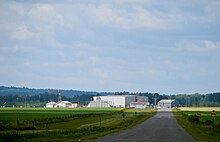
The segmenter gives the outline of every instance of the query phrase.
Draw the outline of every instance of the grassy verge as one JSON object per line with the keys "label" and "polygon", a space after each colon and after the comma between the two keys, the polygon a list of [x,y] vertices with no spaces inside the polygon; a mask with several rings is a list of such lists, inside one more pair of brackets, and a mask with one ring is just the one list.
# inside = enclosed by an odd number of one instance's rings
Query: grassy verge
{"label": "grassy verge", "polygon": [[[126,109],[122,110],[114,111],[98,113],[78,114],[62,117],[56,118],[49,118],[35,121],[33,128],[36,129],[28,129],[30,130],[20,129],[23,127],[25,128],[26,123],[23,122],[18,125],[14,124],[14,128],[19,128],[17,129],[7,129],[0,131],[0,141],[11,141],[9,142],[18,141],[75,141],[89,139],[93,139],[101,136],[132,127],[140,123],[149,118],[155,114],[155,109]],[[122,111],[127,115],[123,120],[122,115]],[[6,125],[12,124],[11,122]],[[13,128],[13,125],[10,126]]]}
{"label": "grassy verge", "polygon": [[[196,112],[184,111],[182,111],[178,109],[173,109],[173,112],[179,124],[191,135],[197,140],[199,141],[214,142],[219,142],[220,140],[220,123],[215,121],[213,124],[213,121],[208,119],[202,119],[196,115]],[[202,115],[203,115],[201,112],[199,113]],[[208,112],[204,112],[204,114],[206,113]]]}
{"label": "grassy verge", "polygon": [[[125,112],[130,112],[130,115],[134,115],[127,118],[119,120],[120,121],[115,121],[108,123],[103,126],[103,128],[107,129],[107,131],[100,132],[92,134],[82,138],[83,140],[88,139],[94,139],[98,137],[99,137],[116,132],[119,132],[117,131],[128,129],[137,125],[143,122],[156,114],[156,110],[155,109],[151,109],[147,112],[142,109],[127,109],[129,110],[125,110]],[[136,115],[133,114],[135,113]]]}

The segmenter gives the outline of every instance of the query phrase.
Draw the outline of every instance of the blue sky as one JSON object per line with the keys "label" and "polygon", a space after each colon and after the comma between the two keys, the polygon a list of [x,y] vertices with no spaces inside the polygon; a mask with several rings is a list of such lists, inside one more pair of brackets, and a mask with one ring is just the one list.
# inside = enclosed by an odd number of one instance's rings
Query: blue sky
{"label": "blue sky", "polygon": [[155,92],[168,94],[187,93],[207,93],[220,91],[220,1],[216,0],[195,0],[189,1],[181,0],[177,1],[173,0],[112,0],[108,1],[98,0],[69,0],[57,1],[59,0],[30,1],[0,0],[0,85],[39,88],[54,88],[101,91]]}

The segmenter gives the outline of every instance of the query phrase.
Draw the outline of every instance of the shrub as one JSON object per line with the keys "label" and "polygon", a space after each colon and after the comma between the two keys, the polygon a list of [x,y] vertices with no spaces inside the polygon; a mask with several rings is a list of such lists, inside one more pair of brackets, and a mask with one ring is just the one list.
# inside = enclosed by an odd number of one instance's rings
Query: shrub
{"label": "shrub", "polygon": [[189,121],[193,123],[199,123],[200,118],[196,115],[189,115],[188,118]]}
{"label": "shrub", "polygon": [[203,123],[206,125],[213,125],[213,121],[209,120],[207,120]]}

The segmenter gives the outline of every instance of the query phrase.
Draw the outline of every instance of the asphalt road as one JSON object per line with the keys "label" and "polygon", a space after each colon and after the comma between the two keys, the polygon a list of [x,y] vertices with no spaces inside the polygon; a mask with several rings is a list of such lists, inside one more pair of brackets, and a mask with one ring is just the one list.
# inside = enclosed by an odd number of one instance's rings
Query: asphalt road
{"label": "asphalt road", "polygon": [[195,142],[195,140],[180,126],[178,124],[171,110],[171,109],[164,108],[159,110],[158,110],[157,114],[153,117],[147,120],[141,124],[134,127],[130,129],[121,131],[117,133],[111,134],[94,140],[94,142]]}

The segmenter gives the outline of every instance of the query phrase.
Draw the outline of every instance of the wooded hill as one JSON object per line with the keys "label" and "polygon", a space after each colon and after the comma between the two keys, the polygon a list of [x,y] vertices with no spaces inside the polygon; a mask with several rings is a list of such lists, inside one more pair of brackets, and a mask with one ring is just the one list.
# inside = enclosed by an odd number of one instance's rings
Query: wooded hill
{"label": "wooded hill", "polygon": [[[163,95],[156,93],[140,93],[118,92],[101,92],[89,91],[67,90],[61,90],[62,96],[62,100],[63,100],[80,103],[85,105],[86,104],[90,102],[93,96],[102,95],[110,95],[114,94],[121,95],[134,95],[147,96],[150,103],[150,104],[154,104],[154,100],[156,97],[156,102],[160,101],[162,99],[175,99],[180,102],[181,106],[220,106],[220,93],[198,94],[200,93],[190,94],[183,94],[169,95],[163,94]],[[56,89],[51,90],[47,89],[33,89],[22,87],[24,88],[14,87],[8,87],[0,86],[0,106],[3,106],[5,102],[7,102],[7,106],[18,105],[18,102],[19,104],[24,106],[24,102],[26,105],[27,103],[31,105],[32,104],[35,106],[41,106],[45,105],[45,103],[51,100],[56,102],[58,97],[57,98],[58,90]]]}

